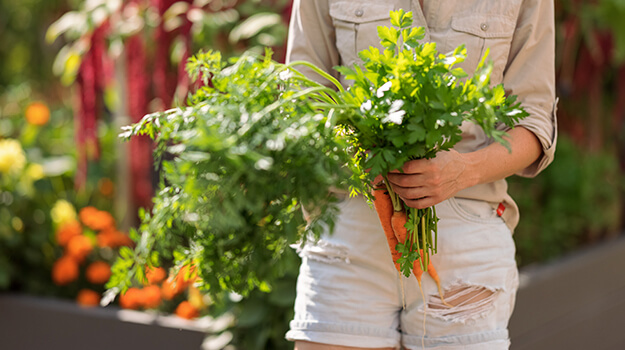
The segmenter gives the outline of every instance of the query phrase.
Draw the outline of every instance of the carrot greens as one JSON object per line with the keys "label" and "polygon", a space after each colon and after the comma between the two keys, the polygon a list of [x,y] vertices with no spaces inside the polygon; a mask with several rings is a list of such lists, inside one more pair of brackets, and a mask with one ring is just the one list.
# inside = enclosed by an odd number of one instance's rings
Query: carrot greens
{"label": "carrot greens", "polygon": [[[214,297],[222,291],[235,291],[243,295],[255,288],[271,289],[274,281],[286,272],[292,260],[283,259],[290,245],[306,235],[318,236],[324,228],[331,227],[337,212],[336,201],[330,194],[329,188],[349,188],[349,172],[344,166],[350,162],[344,139],[338,137],[329,113],[315,106],[334,102],[335,91],[305,78],[285,65],[273,62],[269,53],[263,58],[251,53],[224,63],[218,52],[211,51],[195,55],[187,65],[191,77],[203,80],[204,85],[189,97],[188,106],[148,115],[136,124],[126,127],[122,136],[127,138],[148,134],[155,142],[157,164],[162,164],[161,181],[151,212],[143,212],[142,223],[135,235],[138,242],[134,252],[128,251],[113,269],[117,271],[108,286],[123,291],[131,282],[128,276],[141,276],[144,266],[172,260],[178,265],[197,265],[205,291]],[[302,209],[306,205],[315,206],[308,221],[303,218]]]}

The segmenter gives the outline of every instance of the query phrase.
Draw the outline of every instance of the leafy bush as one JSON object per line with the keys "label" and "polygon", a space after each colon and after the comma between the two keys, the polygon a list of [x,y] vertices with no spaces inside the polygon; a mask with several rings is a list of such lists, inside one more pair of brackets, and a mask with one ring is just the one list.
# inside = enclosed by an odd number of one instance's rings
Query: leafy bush
{"label": "leafy bush", "polygon": [[517,246],[517,257],[520,265],[543,262],[556,258],[582,246],[596,241],[606,235],[614,234],[620,226],[622,206],[621,197],[624,181],[617,159],[612,151],[590,152],[578,146],[568,137],[561,135],[559,139],[554,162],[542,173],[534,179],[527,179],[515,177],[509,179],[510,193],[519,205],[522,217],[514,236]]}

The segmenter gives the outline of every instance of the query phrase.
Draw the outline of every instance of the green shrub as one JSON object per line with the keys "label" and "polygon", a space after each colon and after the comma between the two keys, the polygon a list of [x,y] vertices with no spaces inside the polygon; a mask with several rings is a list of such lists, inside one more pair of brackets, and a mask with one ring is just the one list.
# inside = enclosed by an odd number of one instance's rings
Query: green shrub
{"label": "green shrub", "polygon": [[576,145],[570,138],[561,135],[557,147],[555,160],[546,170],[534,179],[527,179],[515,177],[509,179],[510,193],[520,207],[521,220],[514,235],[517,246],[517,258],[520,265],[543,262],[556,258],[581,246],[595,241],[606,235],[614,234],[620,225],[621,203],[621,194],[623,179],[616,155],[610,151],[592,153]]}

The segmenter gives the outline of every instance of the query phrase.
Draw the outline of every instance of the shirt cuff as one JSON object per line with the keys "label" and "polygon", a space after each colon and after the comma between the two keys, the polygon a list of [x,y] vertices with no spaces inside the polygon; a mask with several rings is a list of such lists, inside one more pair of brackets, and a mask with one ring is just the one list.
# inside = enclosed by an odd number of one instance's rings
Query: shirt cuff
{"label": "shirt cuff", "polygon": [[[558,98],[553,104],[553,106],[550,115],[551,120],[547,121],[543,118],[535,118],[529,117],[522,120],[515,125],[518,126],[523,127],[535,134],[542,146],[542,154],[533,164],[517,173],[515,174],[524,177],[534,177],[547,167],[554,159],[558,133],[557,130],[557,108]],[[533,111],[528,111],[531,116]]]}

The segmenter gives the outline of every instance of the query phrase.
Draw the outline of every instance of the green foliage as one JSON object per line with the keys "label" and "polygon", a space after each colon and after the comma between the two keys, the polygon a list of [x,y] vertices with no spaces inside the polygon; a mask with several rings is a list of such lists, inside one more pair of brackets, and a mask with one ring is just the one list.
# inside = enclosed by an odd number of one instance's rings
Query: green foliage
{"label": "green foliage", "polygon": [[45,28],[54,18],[58,12],[63,10],[68,0],[32,0],[22,1],[0,0],[0,26],[2,34],[2,45],[0,45],[0,94],[5,87],[27,81],[34,85],[43,86],[50,83],[53,78],[51,68],[55,48],[46,45],[43,39],[45,32]]}
{"label": "green foliage", "polygon": [[[378,32],[384,51],[372,47],[359,53],[364,67],[337,67],[338,72],[355,82],[341,97],[349,104],[359,106],[356,110],[347,110],[338,123],[346,128],[345,135],[356,150],[354,162],[361,171],[354,174],[354,181],[361,180],[370,185],[377,176],[386,176],[390,171],[401,169],[406,162],[416,159],[433,158],[437,152],[451,149],[461,138],[461,124],[467,120],[480,126],[488,137],[507,146],[504,138],[506,127],[513,127],[514,123],[528,115],[512,97],[506,97],[503,86],[489,87],[490,77],[493,67],[484,57],[471,77],[463,81],[467,74],[461,69],[453,66],[466,58],[465,46],[459,46],[450,54],[437,53],[435,43],[418,43],[424,36],[424,28],[412,28],[412,13],[401,10],[391,12],[391,25],[396,28],[378,27]],[[432,208],[418,210],[406,207],[408,214],[408,243],[400,246],[403,257],[400,261],[403,272],[409,277],[415,259],[420,257],[419,251],[423,250],[422,268],[427,271],[428,255],[435,252],[436,219]],[[386,181],[386,186],[391,197],[395,211],[404,210],[404,205]]]}
{"label": "green foliage", "polygon": [[527,179],[516,177],[509,179],[509,191],[520,207],[522,218],[514,236],[517,247],[517,259],[520,265],[544,262],[554,259],[581,246],[598,240],[617,231],[621,223],[622,202],[621,197],[624,181],[617,159],[611,152],[591,152],[578,147],[570,138],[560,134],[555,160],[544,172],[534,179]]}
{"label": "green foliage", "polygon": [[[244,295],[258,287],[271,289],[273,282],[290,268],[283,257],[289,245],[302,238],[306,232],[318,235],[327,224],[331,227],[336,211],[335,200],[327,195],[330,187],[345,188],[347,176],[344,166],[350,159],[344,151],[345,145],[335,135],[332,120],[315,108],[316,99],[329,100],[323,93],[332,91],[289,71],[286,66],[272,62],[270,55],[263,58],[250,54],[232,60],[226,68],[217,53],[209,52],[197,56],[189,62],[190,75],[198,77],[211,73],[210,85],[202,87],[189,98],[189,106],[146,116],[138,123],[126,129],[125,137],[143,134],[150,135],[156,142],[156,156],[163,160],[163,179],[152,212],[144,215],[140,229],[141,237],[134,253],[121,261],[119,266],[132,264],[131,275],[144,265],[152,251],[158,251],[162,259],[173,259],[178,264],[192,264],[199,267],[204,288],[213,298],[219,298],[222,291],[235,291]],[[117,274],[108,286],[124,288],[129,283],[126,274]],[[301,212],[303,204],[311,206],[312,218],[306,223]]]}
{"label": "green foliage", "polygon": [[229,330],[233,335],[232,343],[237,349],[254,350],[270,349],[275,350],[286,350],[293,349],[293,343],[285,340],[284,336],[289,327],[289,322],[293,319],[294,313],[293,305],[296,297],[296,282],[300,260],[294,250],[286,250],[284,258],[287,262],[288,267],[286,273],[272,284],[272,289],[263,291],[258,289],[253,291],[245,298],[228,298],[226,302],[215,306],[213,313],[219,315],[220,312],[228,312],[234,314],[236,321]]}
{"label": "green foliage", "polygon": [[0,289],[39,295],[50,295],[74,298],[79,286],[57,287],[51,280],[51,267],[63,250],[55,242],[55,231],[58,227],[60,218],[69,211],[75,215],[75,207],[81,207],[89,204],[110,210],[112,206],[112,199],[96,191],[98,179],[103,176],[111,176],[110,159],[104,155],[99,168],[90,175],[85,188],[78,192],[74,186],[74,177],[76,170],[76,160],[72,116],[70,109],[62,105],[56,105],[50,112],[50,119],[43,125],[26,123],[27,108],[33,103],[31,87],[26,83],[7,90],[0,98],[0,105],[9,106],[0,117],[0,145],[10,142],[18,146],[12,150],[0,149],[0,164],[9,161],[11,171],[5,172],[0,170]]}

